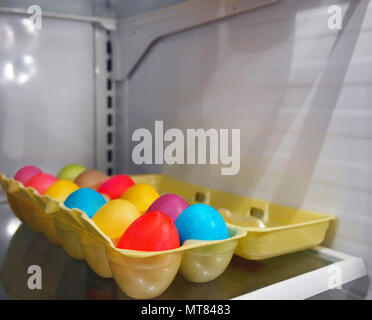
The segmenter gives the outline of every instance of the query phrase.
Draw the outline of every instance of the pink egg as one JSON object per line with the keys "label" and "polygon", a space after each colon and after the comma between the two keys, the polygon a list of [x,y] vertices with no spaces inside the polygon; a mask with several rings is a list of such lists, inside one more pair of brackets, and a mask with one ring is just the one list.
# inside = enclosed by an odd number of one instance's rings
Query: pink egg
{"label": "pink egg", "polygon": [[24,184],[25,186],[28,182],[28,181],[36,175],[43,172],[40,169],[35,166],[31,165],[27,165],[29,166],[25,166],[18,170],[19,171],[15,174],[14,179]]}

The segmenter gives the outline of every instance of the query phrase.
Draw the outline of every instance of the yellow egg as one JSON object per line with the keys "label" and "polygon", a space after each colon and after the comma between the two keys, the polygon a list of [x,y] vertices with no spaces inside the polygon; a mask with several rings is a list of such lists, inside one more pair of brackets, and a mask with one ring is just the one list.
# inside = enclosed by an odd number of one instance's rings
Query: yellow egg
{"label": "yellow egg", "polygon": [[121,199],[116,199],[109,202],[100,208],[95,214],[92,219],[96,224],[99,229],[116,242],[118,242],[123,234],[129,226],[135,220],[141,216],[136,206],[129,202]]}
{"label": "yellow egg", "polygon": [[69,180],[61,179],[62,180],[58,180],[54,183],[45,191],[44,195],[47,195],[54,199],[58,201],[64,202],[69,195],[73,192],[79,189],[79,186],[73,182]]}
{"label": "yellow egg", "polygon": [[145,183],[140,183],[132,186],[125,192],[121,198],[125,200],[129,201],[135,205],[138,209],[141,214],[145,213],[150,206],[159,196],[157,192],[154,187],[149,184]]}

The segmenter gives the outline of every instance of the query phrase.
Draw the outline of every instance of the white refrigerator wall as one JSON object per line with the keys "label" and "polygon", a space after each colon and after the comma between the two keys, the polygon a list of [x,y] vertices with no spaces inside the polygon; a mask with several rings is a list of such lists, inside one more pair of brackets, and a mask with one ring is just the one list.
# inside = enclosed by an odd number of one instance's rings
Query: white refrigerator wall
{"label": "white refrigerator wall", "polygon": [[27,17],[20,15],[0,14],[0,171],[11,177],[23,165],[33,164],[52,174],[57,174],[60,168],[70,162],[80,163],[90,167],[94,166],[95,147],[94,138],[94,95],[93,26],[89,23],[43,18],[41,30],[37,30]]}
{"label": "white refrigerator wall", "polygon": [[[214,23],[165,37],[154,44],[128,80],[127,87],[122,82],[118,84],[118,98],[120,110],[117,117],[119,171],[128,170],[133,173],[156,171],[193,182],[287,205],[335,214],[338,218],[336,229],[332,228],[327,244],[332,247],[363,258],[372,270],[372,211],[372,124],[371,102],[372,98],[372,3],[366,0],[359,1],[281,0],[278,3]],[[132,132],[138,128],[148,128],[154,133],[154,120],[164,120],[164,129],[177,128],[184,130],[191,128],[241,129],[241,167],[238,175],[222,177],[219,165],[134,165],[130,152],[138,142],[131,142]],[[335,4],[340,5],[343,10],[343,30],[330,30],[327,23],[329,18],[328,7]]]}

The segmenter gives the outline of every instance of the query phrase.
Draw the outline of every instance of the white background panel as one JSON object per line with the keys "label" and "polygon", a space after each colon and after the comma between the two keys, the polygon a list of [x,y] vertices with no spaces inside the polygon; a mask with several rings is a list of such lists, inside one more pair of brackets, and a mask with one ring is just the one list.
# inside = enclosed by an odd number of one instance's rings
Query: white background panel
{"label": "white background panel", "polygon": [[94,157],[94,130],[93,79],[92,25],[85,23],[43,18],[41,31],[31,27],[26,17],[18,15],[8,15],[0,14],[0,36],[2,44],[0,50],[0,171],[12,177],[22,165],[33,164],[38,166],[44,171],[56,174],[61,167],[71,162],[77,162],[92,168]]}

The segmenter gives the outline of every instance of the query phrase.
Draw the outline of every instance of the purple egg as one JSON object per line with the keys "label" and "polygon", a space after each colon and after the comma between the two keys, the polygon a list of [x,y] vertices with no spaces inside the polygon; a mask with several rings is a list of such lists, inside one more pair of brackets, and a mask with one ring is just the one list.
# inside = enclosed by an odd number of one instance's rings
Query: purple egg
{"label": "purple egg", "polygon": [[34,166],[30,165],[22,167],[16,174],[15,173],[14,179],[24,184],[25,186],[28,182],[28,181],[36,175],[43,172],[40,169]]}
{"label": "purple egg", "polygon": [[152,203],[152,205],[148,208],[147,212],[158,211],[160,211],[166,214],[171,218],[173,222],[175,222],[179,215],[188,207],[189,207],[188,203],[181,197],[175,194],[166,194],[161,196],[156,200]]}

